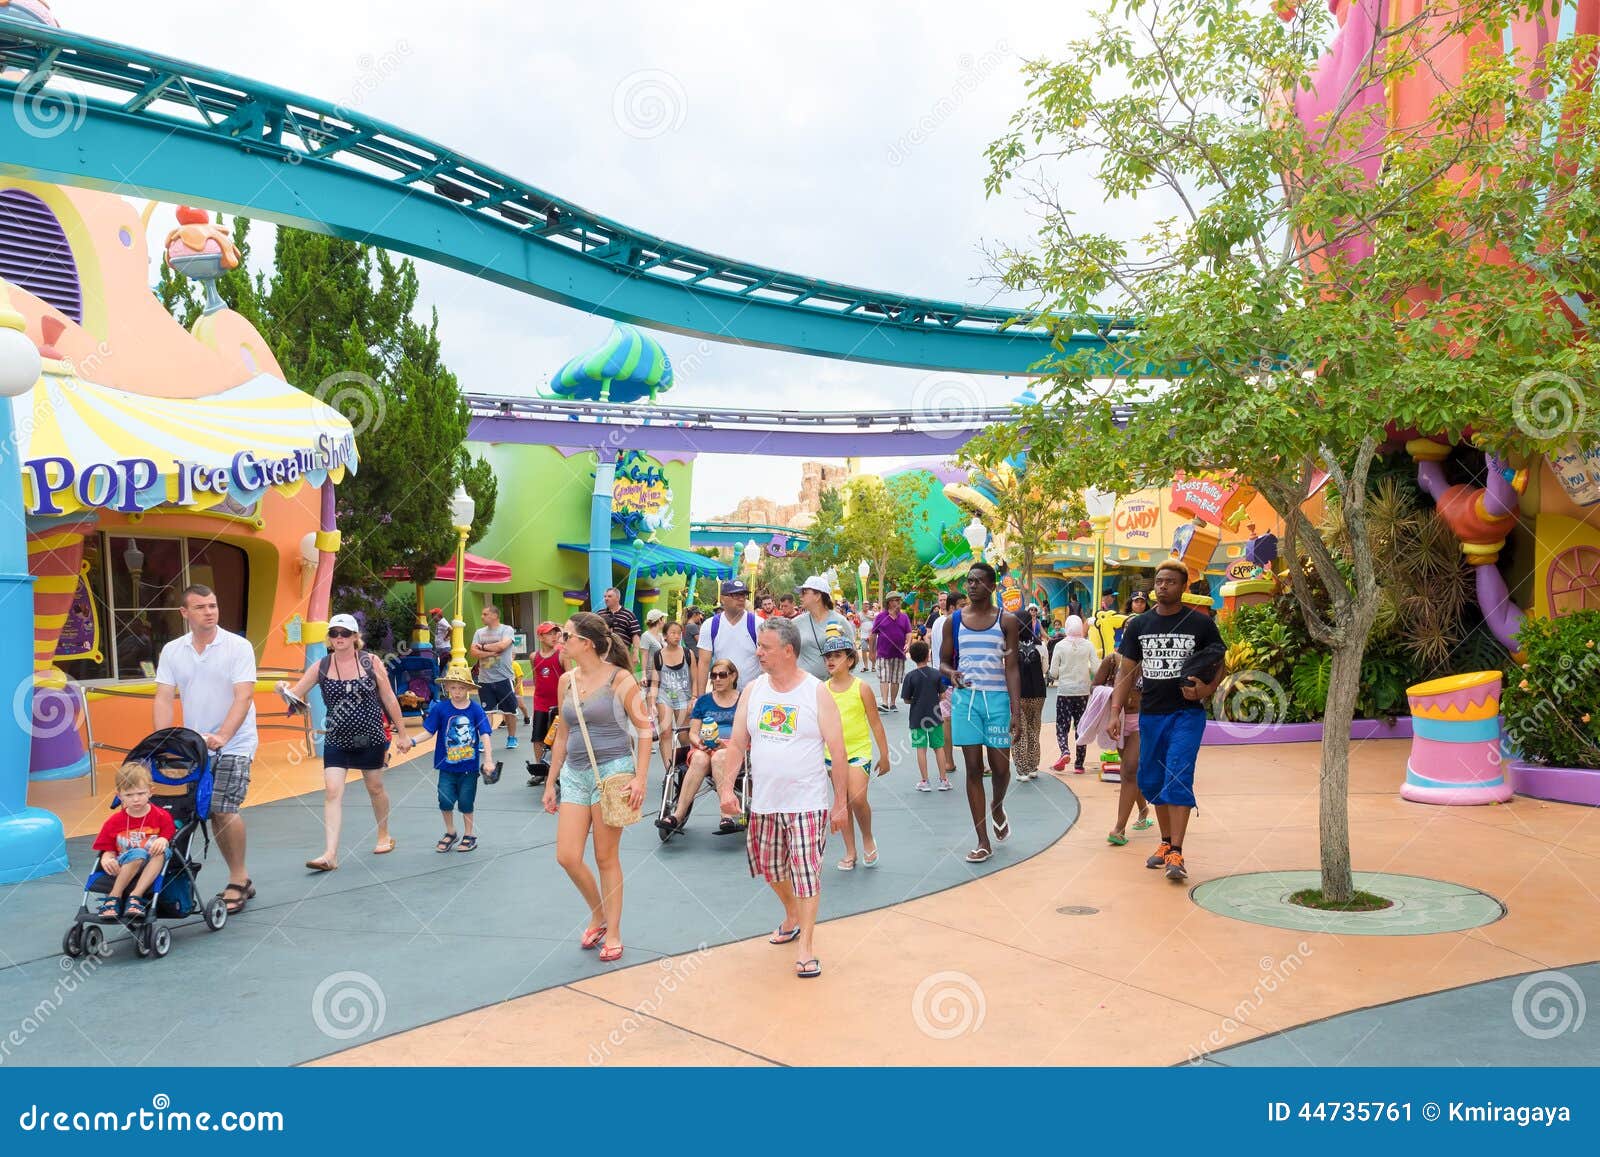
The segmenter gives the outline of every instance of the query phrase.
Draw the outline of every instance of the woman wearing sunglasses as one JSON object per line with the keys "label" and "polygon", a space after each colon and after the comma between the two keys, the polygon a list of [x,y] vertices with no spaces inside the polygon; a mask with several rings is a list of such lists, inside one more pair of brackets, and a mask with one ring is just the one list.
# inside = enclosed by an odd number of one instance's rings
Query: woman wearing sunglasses
{"label": "woman wearing sunglasses", "polygon": [[[601,782],[613,776],[632,774],[627,788],[629,804],[636,812],[646,795],[652,741],[649,712],[643,692],[633,675],[628,643],[597,614],[580,612],[572,616],[563,632],[563,654],[573,667],[561,677],[558,690],[559,719],[542,806],[558,818],[556,849],[558,863],[568,874],[590,910],[588,925],[579,942],[582,949],[600,948],[599,959],[605,963],[619,959],[624,951],[620,933],[624,881],[619,857],[621,829],[605,823],[601,801]],[[585,849],[592,831],[598,885],[585,860]]]}
{"label": "woman wearing sunglasses", "polygon": [[[696,700],[691,710],[687,731],[691,751],[673,816],[656,819],[656,827],[669,831],[677,831],[683,827],[696,794],[708,773],[713,774],[713,783],[720,789],[725,780],[730,783],[738,768],[729,772],[727,744],[732,732],[739,700],[738,670],[730,660],[719,659],[711,664],[708,681],[711,689]],[[735,830],[735,820],[725,817],[723,823],[724,830]]]}
{"label": "woman wearing sunglasses", "polygon": [[293,685],[280,680],[277,690],[303,700],[314,683],[320,688],[326,710],[323,755],[325,789],[324,806],[325,847],[321,855],[305,862],[313,872],[337,869],[343,798],[349,770],[360,770],[367,786],[377,826],[374,854],[388,854],[396,845],[388,829],[390,805],[382,777],[390,746],[384,716],[392,722],[398,750],[405,754],[413,745],[404,727],[402,712],[388,680],[383,675],[376,660],[363,652],[357,621],[351,614],[338,614],[330,619],[327,634],[329,653],[319,663],[305,671]]}

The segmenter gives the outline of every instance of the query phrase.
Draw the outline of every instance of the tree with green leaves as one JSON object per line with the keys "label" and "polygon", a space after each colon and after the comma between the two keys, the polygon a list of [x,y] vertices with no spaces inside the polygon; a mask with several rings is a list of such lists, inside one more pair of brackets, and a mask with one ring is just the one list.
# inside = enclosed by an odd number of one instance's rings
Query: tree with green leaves
{"label": "tree with green leaves", "polygon": [[[1026,181],[1041,210],[1036,244],[995,253],[1004,282],[1057,314],[1063,335],[1099,314],[1134,320],[1136,327],[1113,345],[1114,367],[1085,353],[1053,362],[1022,422],[987,435],[983,452],[1002,456],[1023,446],[1072,485],[1127,491],[1168,481],[1175,471],[1224,471],[1259,490],[1284,521],[1283,561],[1311,637],[1331,653],[1319,787],[1322,901],[1347,902],[1352,892],[1347,812],[1349,735],[1363,655],[1382,601],[1367,506],[1378,449],[1405,432],[1470,440],[1491,455],[1533,455],[1556,450],[1576,432],[1574,415],[1598,414],[1596,342],[1553,302],[1560,296],[1591,300],[1600,285],[1600,205],[1591,176],[1600,142],[1589,113],[1586,65],[1595,43],[1584,36],[1549,46],[1536,62],[1501,58],[1504,21],[1551,5],[1503,0],[1451,0],[1377,26],[1370,51],[1346,59],[1354,74],[1319,92],[1317,70],[1336,32],[1324,5],[1305,2],[1285,21],[1268,4],[1233,0],[1126,0],[1098,16],[1093,34],[1068,46],[1062,59],[1027,64],[1028,102],[989,150],[991,194]],[[1069,172],[1079,203],[1091,178],[1119,218],[1149,222],[1138,235],[1086,228],[1053,183]],[[1449,66],[1451,78],[1409,123],[1387,123],[1386,88]],[[1324,477],[1340,510],[1343,559],[1304,507]],[[1566,419],[1547,410],[1550,381],[1565,383]]]}
{"label": "tree with green leaves", "polygon": [[908,471],[885,480],[872,475],[851,479],[840,488],[825,491],[812,529],[808,553],[823,563],[819,570],[837,566],[842,588],[850,598],[856,586],[855,569],[859,560],[867,560],[876,579],[879,601],[890,587],[890,579],[910,572],[918,563],[913,543],[926,517],[920,512],[932,483],[930,477],[922,471]]}
{"label": "tree with green leaves", "polygon": [[[471,541],[478,539],[494,517],[498,485],[487,462],[466,453],[469,413],[457,381],[442,360],[436,311],[425,325],[415,317],[419,286],[415,263],[357,243],[285,227],[278,228],[271,273],[252,284],[242,265],[218,282],[226,301],[255,324],[277,357],[287,380],[342,412],[355,429],[361,468],[337,488],[337,517],[343,540],[335,572],[335,586],[377,601],[391,583],[382,576],[390,566],[403,565],[419,581],[430,581],[436,568],[454,557],[458,538],[450,523],[450,498],[461,484],[477,503]],[[197,314],[198,295],[164,271],[157,293],[180,322]],[[236,217],[236,239],[243,250],[248,238],[248,221]]]}
{"label": "tree with green leaves", "polygon": [[1011,569],[1022,576],[1025,589],[1032,593],[1035,587],[1036,559],[1058,549],[1058,532],[1070,528],[1074,530],[1087,515],[1080,492],[1062,482],[1053,466],[1044,462],[1022,462],[1020,468],[1011,460],[996,460],[981,444],[963,452],[962,464],[981,468],[994,495],[996,525],[989,528],[1004,546]]}

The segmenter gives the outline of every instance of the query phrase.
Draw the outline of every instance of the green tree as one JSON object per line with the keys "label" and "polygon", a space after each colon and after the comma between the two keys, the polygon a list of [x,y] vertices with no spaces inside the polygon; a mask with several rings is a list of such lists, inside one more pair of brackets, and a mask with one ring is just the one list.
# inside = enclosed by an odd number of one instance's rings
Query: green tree
{"label": "green tree", "polygon": [[892,580],[909,572],[918,562],[912,542],[926,520],[920,512],[931,482],[924,472],[907,472],[885,480],[870,475],[850,480],[838,492],[826,491],[813,529],[812,552],[829,560],[828,565],[837,567],[842,588],[850,598],[855,592],[857,562],[867,560],[877,584],[877,598],[881,601]]}
{"label": "green tree", "polygon": [[[1368,515],[1369,475],[1392,429],[1471,436],[1486,451],[1512,454],[1554,451],[1575,432],[1573,413],[1596,413],[1596,344],[1551,303],[1553,294],[1593,296],[1600,287],[1599,212],[1592,175],[1600,138],[1590,121],[1585,63],[1593,37],[1550,46],[1528,77],[1495,51],[1467,52],[1465,44],[1499,45],[1504,21],[1549,5],[1483,0],[1424,6],[1424,17],[1383,30],[1355,80],[1321,95],[1330,109],[1308,126],[1287,109],[1292,95],[1309,93],[1334,29],[1324,5],[1304,2],[1290,21],[1246,0],[1126,0],[1100,15],[1093,35],[1069,45],[1062,60],[1027,64],[1028,102],[989,150],[991,194],[1029,177],[1042,217],[1035,245],[996,253],[1004,281],[1077,328],[1094,314],[1136,319],[1114,371],[1078,355],[1049,365],[1040,400],[1017,425],[990,434],[984,452],[1000,455],[1024,445],[1074,486],[1098,485],[1123,492],[1168,480],[1175,469],[1228,471],[1257,488],[1284,520],[1283,558],[1311,637],[1331,653],[1320,776],[1321,891],[1328,901],[1349,899],[1348,738],[1364,651],[1382,600]],[[1137,236],[1085,229],[1054,195],[1051,173],[1092,176],[1124,219],[1157,217]],[[1414,123],[1381,128],[1383,86],[1441,66],[1434,53],[1448,50],[1459,73]],[[1347,564],[1302,506],[1325,473],[1340,505]],[[1551,401],[1529,384],[1553,381],[1566,393],[1567,418],[1529,407]],[[1185,367],[1188,375],[1161,382],[1159,367]]]}
{"label": "green tree", "polygon": [[1080,492],[1064,483],[1050,463],[1025,461],[1019,470],[1008,460],[997,460],[980,445],[961,456],[962,465],[977,465],[986,472],[993,491],[998,525],[990,528],[1004,543],[1012,569],[1021,573],[1026,590],[1034,591],[1036,559],[1057,549],[1057,533],[1064,528],[1075,528],[1087,515]]}

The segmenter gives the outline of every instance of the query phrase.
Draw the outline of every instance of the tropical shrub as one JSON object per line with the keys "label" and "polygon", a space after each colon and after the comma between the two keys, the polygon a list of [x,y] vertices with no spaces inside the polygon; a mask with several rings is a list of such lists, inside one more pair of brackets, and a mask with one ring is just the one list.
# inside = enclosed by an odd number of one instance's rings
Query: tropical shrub
{"label": "tropical shrub", "polygon": [[1583,611],[1555,619],[1527,619],[1517,640],[1525,656],[1520,667],[1513,663],[1506,668],[1501,705],[1507,744],[1525,759],[1548,766],[1600,769],[1600,636],[1600,611]]}

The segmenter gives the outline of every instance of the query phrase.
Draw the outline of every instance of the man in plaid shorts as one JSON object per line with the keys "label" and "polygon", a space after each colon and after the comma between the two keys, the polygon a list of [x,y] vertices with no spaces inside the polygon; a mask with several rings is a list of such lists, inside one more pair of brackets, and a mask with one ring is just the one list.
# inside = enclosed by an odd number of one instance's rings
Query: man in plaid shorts
{"label": "man in plaid shorts", "polygon": [[[757,656],[763,673],[742,692],[733,727],[728,766],[737,768],[748,752],[759,772],[752,775],[751,815],[746,847],[752,876],[764,877],[784,907],[784,919],[768,940],[779,945],[797,941],[796,976],[812,979],[821,975],[821,963],[813,954],[813,934],[818,912],[821,864],[828,831],[842,831],[847,814],[849,768],[839,710],[824,684],[797,665],[801,639],[793,621],[774,615],[758,631]],[[832,781],[824,758],[832,758]]]}
{"label": "man in plaid shorts", "polygon": [[212,827],[229,871],[229,882],[222,891],[230,914],[241,910],[256,893],[247,872],[245,824],[240,814],[249,786],[251,762],[258,746],[254,701],[256,677],[255,653],[249,641],[220,627],[217,597],[209,587],[194,583],[180,595],[180,614],[190,631],[164,645],[157,668],[152,722],[158,731],[174,724],[175,697],[182,701],[183,726],[201,733],[213,756]]}

